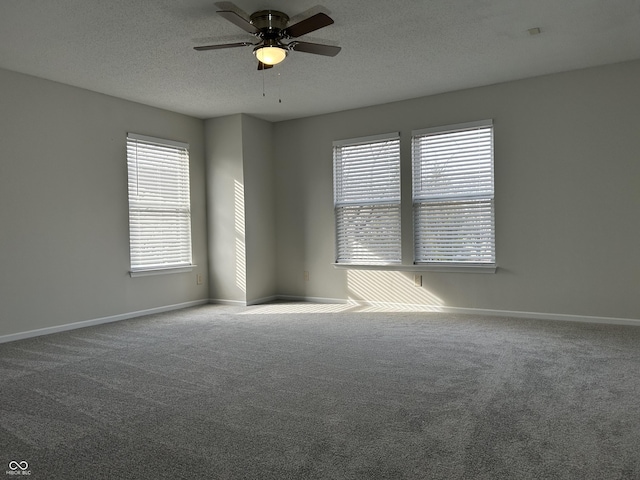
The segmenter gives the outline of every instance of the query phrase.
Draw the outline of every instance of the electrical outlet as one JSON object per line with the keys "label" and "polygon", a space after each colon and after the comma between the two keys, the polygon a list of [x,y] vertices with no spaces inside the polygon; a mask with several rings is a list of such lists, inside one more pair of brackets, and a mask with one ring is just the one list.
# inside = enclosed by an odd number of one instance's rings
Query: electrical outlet
{"label": "electrical outlet", "polygon": [[417,287],[422,287],[422,275],[416,275],[418,274],[414,275],[414,286]]}
{"label": "electrical outlet", "polygon": [[309,273],[308,271],[304,271],[304,281],[309,281]]}
{"label": "electrical outlet", "polygon": [[198,273],[197,275],[196,273],[196,284],[198,285],[202,285],[203,283],[203,278],[202,274]]}

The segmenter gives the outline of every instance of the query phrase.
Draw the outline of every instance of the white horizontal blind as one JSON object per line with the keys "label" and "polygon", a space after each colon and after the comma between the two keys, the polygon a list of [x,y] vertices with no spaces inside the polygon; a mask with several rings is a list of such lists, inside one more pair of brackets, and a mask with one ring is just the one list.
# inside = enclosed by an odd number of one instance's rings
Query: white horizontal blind
{"label": "white horizontal blind", "polygon": [[493,128],[491,120],[477,123],[413,132],[412,146],[415,263],[478,264],[495,264],[494,188],[493,167]]}
{"label": "white horizontal blind", "polygon": [[336,226],[336,263],[372,265],[378,264],[401,263],[400,162],[399,135],[395,133],[386,135],[343,141],[334,143],[334,199]]}
{"label": "white horizontal blind", "polygon": [[189,167],[188,145],[180,143],[128,133],[127,140],[128,187],[129,209],[131,271],[137,271],[188,266],[192,264],[190,202]]}

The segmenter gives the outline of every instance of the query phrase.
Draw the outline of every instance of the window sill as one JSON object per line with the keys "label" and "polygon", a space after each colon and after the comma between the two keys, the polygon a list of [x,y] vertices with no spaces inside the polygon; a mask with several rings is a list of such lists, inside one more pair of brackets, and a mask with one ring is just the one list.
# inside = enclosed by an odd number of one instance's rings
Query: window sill
{"label": "window sill", "polygon": [[149,276],[170,274],[191,272],[196,265],[189,265],[187,266],[173,267],[161,268],[157,268],[141,269],[131,270],[129,273],[132,278],[135,277]]}
{"label": "window sill", "polygon": [[496,273],[498,267],[494,264],[455,264],[451,265],[447,264],[415,264],[411,265],[397,264],[371,265],[343,264],[334,263],[333,266],[338,269],[369,270],[402,271],[436,272],[449,273]]}

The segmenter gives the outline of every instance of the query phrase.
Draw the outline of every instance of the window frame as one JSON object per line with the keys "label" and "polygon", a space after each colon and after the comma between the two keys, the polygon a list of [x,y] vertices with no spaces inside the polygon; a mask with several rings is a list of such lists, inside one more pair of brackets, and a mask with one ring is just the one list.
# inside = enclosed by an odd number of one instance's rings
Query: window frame
{"label": "window frame", "polygon": [[[381,268],[390,267],[397,268],[402,265],[402,203],[400,133],[396,132],[333,141],[333,196],[335,239],[334,265],[343,268]],[[388,199],[376,198],[353,200],[346,200],[341,197],[342,189],[337,185],[344,180],[344,175],[339,171],[338,158],[338,150],[342,148],[363,145],[371,145],[390,141],[395,142],[397,151],[394,168],[397,169],[396,178],[392,183],[397,183],[397,198]],[[394,205],[397,209],[397,215],[393,217],[397,222],[397,258],[378,262],[365,260],[361,258],[353,261],[345,260],[345,253],[340,250],[342,243],[340,237],[341,225],[339,219],[339,209],[350,206],[356,207],[373,208],[383,205]]]}
{"label": "window frame", "polygon": [[[128,132],[126,139],[127,161],[127,186],[129,225],[129,273],[131,277],[188,272],[195,267],[193,260],[191,209],[189,144],[182,142]],[[143,212],[147,212],[146,219],[153,218],[154,213],[167,219],[174,216],[173,234],[177,234],[180,254],[168,256],[166,251],[160,256],[157,249],[145,254],[140,252],[140,238],[146,235],[157,238],[162,238],[162,234],[151,233],[147,234],[141,232],[141,217],[145,217]],[[180,163],[173,167],[178,170],[178,179],[166,172],[159,175],[157,169],[160,165],[147,157],[145,172],[141,173],[140,157],[137,150],[133,156],[130,149],[148,145],[147,155],[152,155],[151,150],[161,148],[172,152],[157,163],[176,158]],[[140,181],[149,175],[153,175],[156,181],[154,195],[143,196],[138,194],[137,189]],[[168,195],[162,195],[161,190],[169,191]],[[152,259],[161,259],[158,263]],[[176,258],[171,261],[171,256]]]}
{"label": "window frame", "polygon": [[[495,200],[495,172],[494,134],[493,119],[485,120],[436,127],[412,131],[411,168],[412,176],[411,183],[412,193],[411,197],[412,201],[413,246],[414,266],[423,270],[446,271],[463,271],[492,273],[496,271]],[[416,157],[416,141],[427,136],[439,135],[451,133],[475,130],[489,128],[491,133],[490,138],[490,179],[491,191],[489,195],[485,192],[477,194],[471,193],[451,195],[441,199],[429,202],[416,198],[416,168],[419,161]],[[491,250],[491,261],[472,262],[468,261],[419,261],[417,253],[419,246],[417,235],[418,225],[417,204],[446,204],[479,201],[489,201],[490,208]]]}

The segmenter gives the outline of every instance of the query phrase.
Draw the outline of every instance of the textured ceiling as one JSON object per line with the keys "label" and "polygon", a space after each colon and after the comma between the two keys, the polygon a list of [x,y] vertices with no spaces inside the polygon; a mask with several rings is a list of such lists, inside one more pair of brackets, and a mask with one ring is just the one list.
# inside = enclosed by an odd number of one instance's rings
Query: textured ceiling
{"label": "textured ceiling", "polygon": [[[235,0],[239,8],[249,13],[263,9],[284,10],[294,21],[319,11],[327,12],[336,23],[305,36],[301,40],[340,45],[343,51],[335,58],[292,52],[282,65],[259,73],[250,47],[201,52],[193,51],[192,46],[254,39],[215,13],[225,3],[200,0],[0,0],[0,67],[199,117],[207,118],[243,112],[269,120],[281,120],[354,108],[539,75],[640,58],[640,0],[286,0]],[[532,37],[526,30],[538,26],[543,33]]]}

